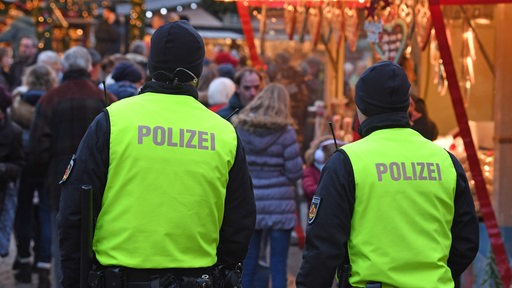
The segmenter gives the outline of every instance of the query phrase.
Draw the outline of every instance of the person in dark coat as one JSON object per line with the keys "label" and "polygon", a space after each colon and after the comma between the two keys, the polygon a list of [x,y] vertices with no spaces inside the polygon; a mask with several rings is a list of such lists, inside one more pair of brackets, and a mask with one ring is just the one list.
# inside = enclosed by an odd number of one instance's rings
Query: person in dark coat
{"label": "person in dark coat", "polygon": [[22,145],[22,133],[21,128],[9,119],[6,113],[8,108],[12,102],[11,95],[4,87],[0,85],[0,216],[0,257],[6,257],[10,249],[10,242],[16,206],[16,194],[15,185],[25,161]]}
{"label": "person in dark coat", "polygon": [[[19,180],[17,205],[14,228],[16,243],[16,257],[13,267],[18,268],[14,278],[20,283],[32,283],[33,266],[38,273],[38,288],[50,287],[49,271],[52,262],[51,243],[51,211],[47,192],[44,187],[45,176],[34,172],[33,163],[28,162],[23,168]],[[55,87],[58,81],[56,72],[50,66],[43,64],[37,64],[26,68],[23,79],[23,89],[18,89],[14,92],[13,103],[10,110],[11,117],[23,130],[23,147],[28,159],[30,146],[29,135],[35,112],[35,107],[41,97],[50,89]],[[39,201],[36,206],[33,200],[36,192]],[[34,244],[34,255],[32,255],[32,239]]]}
{"label": "person in dark coat", "polygon": [[17,56],[14,58],[14,62],[11,66],[9,72],[9,85],[10,91],[13,91],[22,84],[22,77],[24,72],[26,68],[36,63],[38,54],[38,50],[37,45],[38,41],[36,37],[30,36],[23,36],[19,43],[19,48]]}
{"label": "person in dark coat", "polygon": [[121,49],[122,35],[122,30],[121,25],[116,13],[116,6],[113,4],[109,4],[103,8],[102,20],[99,23],[95,30],[95,37],[96,41],[95,48],[100,54],[103,57],[115,54],[120,53]]}
{"label": "person in dark coat", "polygon": [[426,108],[426,104],[423,99],[413,95],[411,95],[411,104],[409,110],[409,115],[411,122],[412,128],[419,133],[425,138],[434,141],[439,135],[439,131],[437,125],[429,116]]}
{"label": "person in dark coat", "polygon": [[[52,221],[55,221],[56,214],[59,209],[60,189],[59,183],[88,126],[97,115],[110,103],[118,99],[109,94],[106,100],[102,90],[97,87],[90,77],[91,63],[91,57],[86,47],[76,46],[64,52],[62,59],[63,75],[61,83],[41,97],[36,107],[35,116],[30,133],[30,149],[29,160],[34,166],[36,175],[46,175],[45,188],[50,199],[50,206],[53,214]],[[52,238],[54,257],[60,259],[55,223],[52,227],[54,234]],[[60,280],[60,272],[59,261],[55,261],[55,276]]]}
{"label": "person in dark coat", "polygon": [[0,86],[0,215],[1,215],[8,185],[16,181],[19,174],[24,163],[24,155],[22,147],[22,133],[21,128],[10,120],[7,116],[7,108],[11,105],[12,101],[10,93],[2,86]]}

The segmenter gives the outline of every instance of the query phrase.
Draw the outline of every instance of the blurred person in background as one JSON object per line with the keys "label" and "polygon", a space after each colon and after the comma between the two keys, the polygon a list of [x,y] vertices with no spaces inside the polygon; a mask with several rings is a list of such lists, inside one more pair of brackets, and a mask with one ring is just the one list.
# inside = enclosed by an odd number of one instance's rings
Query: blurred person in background
{"label": "blurred person in background", "polygon": [[147,47],[145,44],[142,40],[135,40],[130,44],[128,53],[124,54],[127,59],[136,63],[143,69],[144,73],[143,78],[146,80],[148,76],[148,66],[147,68],[148,61],[147,54],[148,56]]}
{"label": "blurred person in background", "polygon": [[207,96],[208,100],[208,108],[214,112],[217,112],[221,108],[225,106],[235,91],[236,87],[235,83],[231,79],[224,77],[218,77],[211,82],[208,88]]}
{"label": "blurred person in background", "polygon": [[10,47],[0,47],[0,63],[1,67],[0,74],[0,85],[1,85],[8,90],[10,90],[9,83],[9,71],[10,67],[13,63],[13,59],[12,50]]}
{"label": "blurred person in background", "polygon": [[115,4],[107,4],[104,8],[103,6],[102,18],[96,28],[95,33],[95,37],[96,41],[95,48],[100,54],[103,58],[104,57],[121,52],[122,32],[121,26],[120,22],[116,13],[116,8]]}
{"label": "blurred person in background", "polygon": [[99,85],[102,80],[103,80],[104,76],[101,64],[102,57],[101,56],[97,50],[93,48],[89,48],[87,49],[91,57],[92,63],[92,67],[89,73],[93,82]]}
{"label": "blurred person in background", "polygon": [[129,61],[122,61],[115,66],[111,75],[112,79],[116,82],[106,85],[107,92],[108,91],[119,99],[121,99],[136,95],[138,94],[141,86],[145,79],[143,74],[145,74],[141,67],[137,64],[133,62]]}
{"label": "blurred person in background", "polygon": [[208,106],[207,92],[209,87],[210,83],[219,76],[219,75],[216,69],[216,64],[212,63],[204,63],[202,73],[199,79],[199,82],[197,87],[198,93],[198,100],[206,106]]}
{"label": "blurred person in background", "polygon": [[12,101],[11,95],[4,87],[0,85],[0,216],[0,257],[7,257],[10,249],[10,242],[16,206],[16,190],[15,186],[24,163],[25,159],[22,146],[22,133],[21,128],[10,120],[7,114],[7,108],[11,105]]}
{"label": "blurred person in background", "polygon": [[227,105],[220,109],[217,113],[222,117],[226,119],[238,111],[242,109],[252,101],[256,97],[263,87],[263,78],[261,74],[255,70],[251,68],[245,68],[237,72],[234,81],[237,87],[235,92],[230,98]]}
{"label": "blurred person in background", "polygon": [[23,37],[36,37],[37,33],[36,32],[35,23],[33,19],[28,14],[21,1],[13,4],[9,6],[8,12],[6,16],[6,21],[7,27],[0,35],[0,42],[8,42],[11,46],[16,58],[19,51],[19,46],[20,42]]}
{"label": "blurred person in background", "polygon": [[287,288],[287,263],[291,234],[296,224],[296,211],[295,192],[296,182],[302,177],[303,165],[290,111],[290,100],[288,92],[282,84],[270,83],[252,101],[233,117],[232,122],[240,136],[246,152],[249,169],[253,183],[256,203],[256,225],[244,263],[244,268],[242,276],[242,286],[246,288],[260,287],[269,283],[258,283],[262,281],[268,282],[267,277],[257,277],[261,248],[265,249],[265,242],[268,236],[270,247],[270,274],[273,288]]}
{"label": "blurred person in background", "polygon": [[[29,162],[33,164],[36,175],[45,177],[45,189],[48,195],[52,214],[52,252],[55,259],[60,259],[60,251],[58,247],[58,236],[55,221],[56,215],[59,209],[60,187],[59,183],[88,126],[97,115],[109,104],[116,101],[115,97],[109,94],[106,99],[103,91],[99,89],[91,79],[89,73],[92,67],[92,62],[90,54],[86,47],[76,46],[65,51],[62,57],[63,77],[59,85],[49,91],[41,97],[36,107],[35,118],[31,127],[30,136]],[[59,281],[61,277],[60,261],[55,261],[54,274]]]}
{"label": "blurred person in background", "polygon": [[[51,246],[51,213],[48,195],[44,187],[45,177],[35,172],[35,168],[32,162],[28,161],[22,170],[19,182],[17,207],[15,219],[14,230],[17,252],[13,268],[17,271],[14,278],[21,283],[31,283],[33,267],[38,274],[38,288],[50,287],[50,271],[52,259]],[[23,78],[22,85],[25,89],[19,89],[13,93],[13,104],[10,110],[11,117],[23,130],[23,149],[28,159],[32,159],[29,155],[29,132],[34,117],[36,104],[45,93],[56,86],[58,81],[55,71],[49,66],[42,64],[36,64],[26,69]],[[38,201],[36,206],[33,200],[36,193]],[[34,251],[32,256],[32,246]]]}
{"label": "blurred person in background", "polygon": [[321,172],[327,161],[336,150],[336,145],[343,146],[345,143],[339,139],[335,141],[332,137],[332,135],[325,135],[311,142],[310,147],[306,152],[304,157],[306,166],[302,178],[302,187],[309,207],[313,197],[316,192],[321,173]]}
{"label": "blurred person in background", "polygon": [[54,51],[50,50],[44,50],[39,53],[37,57],[36,63],[48,66],[54,71],[57,76],[57,78],[59,82],[62,77],[62,67],[60,57],[58,53]]}
{"label": "blurred person in background", "polygon": [[37,60],[38,50],[37,46],[38,42],[38,38],[31,36],[23,36],[19,42],[18,55],[14,58],[14,62],[11,66],[9,72],[9,84],[11,91],[12,91],[21,85],[22,80],[22,76],[26,67],[30,66],[36,63]]}

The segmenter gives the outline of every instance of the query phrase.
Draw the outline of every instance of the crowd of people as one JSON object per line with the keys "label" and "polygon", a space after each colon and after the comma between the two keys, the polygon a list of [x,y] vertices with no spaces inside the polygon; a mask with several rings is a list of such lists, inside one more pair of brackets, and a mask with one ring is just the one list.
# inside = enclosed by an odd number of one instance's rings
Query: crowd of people
{"label": "crowd of people", "polygon": [[[298,68],[292,66],[289,53],[281,52],[267,60],[266,70],[250,67],[233,53],[219,49],[214,59],[206,59],[203,40],[186,19],[171,21],[156,16],[150,43],[136,39],[125,53],[120,52],[121,31],[117,29],[115,6],[106,6],[94,47],[75,46],[59,54],[52,50],[39,51],[35,33],[19,33],[8,40],[6,32],[0,34],[0,41],[14,41],[0,46],[0,135],[0,214],[12,215],[1,218],[6,229],[0,232],[0,256],[7,255],[11,233],[16,241],[15,278],[19,283],[31,283],[33,272],[38,274],[38,287],[77,287],[80,280],[80,186],[90,183],[94,192],[95,235],[93,245],[99,270],[110,273],[120,272],[109,267],[124,266],[122,280],[161,285],[170,272],[195,283],[212,271],[209,267],[223,267],[223,273],[235,273],[243,287],[287,287],[287,258],[294,228],[302,222],[297,215],[297,193],[301,190],[310,209],[304,258],[297,282],[297,287],[330,287],[336,271],[348,258],[356,270],[350,283],[361,285],[372,281],[405,287],[427,275],[432,287],[450,287],[470,263],[476,240],[461,234],[475,232],[469,192],[456,160],[430,144],[439,134],[419,97],[409,95],[409,83],[413,82],[400,66],[387,62],[370,67],[357,82],[355,96],[347,95],[359,134],[349,142],[323,130],[316,138],[310,119],[319,116],[308,109],[324,98],[319,73],[321,62],[315,57],[306,58]],[[372,201],[354,203],[354,199],[377,188],[386,173],[395,182],[386,182],[385,192],[410,190],[427,195],[431,189],[419,184],[404,188],[397,178],[408,176],[394,174],[393,161],[404,163],[416,157],[427,165],[431,156],[440,162],[428,168],[430,180],[440,180],[435,189],[456,195],[456,204],[445,195],[432,195],[437,204],[448,212],[442,217],[435,216],[428,204],[430,196],[421,196],[426,201],[420,205],[411,197],[403,197],[408,204],[419,206],[433,223],[441,223],[439,245],[433,255],[425,255],[422,273],[409,270],[403,281],[394,282],[402,272],[398,268],[383,276],[365,258],[370,249],[379,250],[378,238],[354,226],[368,220],[374,226],[381,214],[391,224],[398,217],[391,213],[364,213],[365,205],[378,206]],[[408,151],[406,145],[395,150],[392,141],[404,136],[431,152],[383,157],[387,152]],[[381,162],[375,164],[380,180],[363,180],[369,167],[364,161],[367,151]],[[403,220],[385,227],[402,228],[409,224],[428,230],[430,226]],[[393,198],[380,197],[396,212],[404,209]],[[408,248],[414,251],[416,233],[406,237]],[[369,134],[381,147],[382,153],[372,150]],[[408,132],[423,120],[421,134]],[[403,236],[403,232],[386,238],[389,244]],[[368,77],[384,88],[369,88]],[[398,100],[389,94],[377,99],[379,93],[400,93]],[[428,249],[433,243],[424,237],[421,244]],[[397,87],[388,88],[380,79],[387,79]],[[377,254],[383,265],[389,264],[383,253]],[[458,231],[449,231],[453,219]],[[160,268],[187,268],[177,272]],[[117,287],[111,278],[105,287]],[[260,273],[263,266],[269,266],[268,273]],[[400,258],[415,264],[415,258]],[[369,246],[357,247],[358,240]],[[413,210],[405,214],[413,220]],[[441,170],[447,182],[441,182]],[[17,197],[17,206],[10,200]],[[56,279],[50,279],[52,269]],[[453,237],[452,247],[447,239]]]}

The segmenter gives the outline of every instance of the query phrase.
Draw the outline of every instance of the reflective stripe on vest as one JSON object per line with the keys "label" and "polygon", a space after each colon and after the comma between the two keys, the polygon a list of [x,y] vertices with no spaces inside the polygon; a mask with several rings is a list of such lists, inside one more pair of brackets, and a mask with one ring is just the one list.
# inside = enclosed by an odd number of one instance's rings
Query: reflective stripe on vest
{"label": "reflective stripe on vest", "polygon": [[350,282],[353,286],[364,287],[364,282],[375,281],[383,283],[383,287],[453,287],[454,285],[447,263],[451,244],[451,226],[454,213],[454,198],[456,186],[456,173],[449,154],[442,148],[425,139],[412,129],[402,128],[395,128],[376,131],[362,139],[342,147],[347,153],[353,166],[355,183],[355,204],[348,247],[352,271]]}
{"label": "reflective stripe on vest", "polygon": [[231,124],[206,108],[194,98],[186,96],[147,93],[118,101],[108,107],[111,128],[108,178],[96,227],[93,245],[98,261],[104,265],[116,265],[134,268],[182,268],[209,267],[215,263],[220,228],[223,220],[226,189],[229,171],[233,164],[236,152],[237,142],[235,130]]}

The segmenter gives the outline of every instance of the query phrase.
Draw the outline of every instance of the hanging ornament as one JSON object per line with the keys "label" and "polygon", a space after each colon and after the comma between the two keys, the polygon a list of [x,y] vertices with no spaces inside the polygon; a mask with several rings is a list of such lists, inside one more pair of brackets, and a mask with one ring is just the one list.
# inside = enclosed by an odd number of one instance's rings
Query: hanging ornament
{"label": "hanging ornament", "polygon": [[296,23],[295,28],[296,34],[303,38],[303,35],[306,30],[304,26],[306,22],[307,15],[306,11],[307,11],[305,6],[303,5],[299,5],[295,6],[295,19]]}
{"label": "hanging ornament", "polygon": [[401,4],[401,0],[391,0],[387,2],[389,3],[381,3],[380,9],[378,10],[378,14],[382,22],[385,24],[394,22],[395,20],[399,18],[399,13],[398,8]]}
{"label": "hanging ornament", "polygon": [[377,53],[380,60],[387,60],[395,62],[395,63],[399,61],[406,45],[407,28],[405,23],[402,19],[398,19],[393,22],[383,25],[383,30],[379,35],[378,42],[373,45],[374,48]]}
{"label": "hanging ornament", "polygon": [[326,2],[322,8],[322,13],[321,36],[323,37],[324,43],[329,43],[331,39],[332,32],[333,26],[332,28],[333,14],[333,8],[329,2]]}
{"label": "hanging ornament", "polygon": [[343,36],[343,32],[342,34],[343,28],[343,13],[341,8],[340,6],[342,5],[337,5],[337,7],[334,7],[333,11],[332,26],[332,37],[336,43],[336,49],[337,51],[340,47],[342,42]]}
{"label": "hanging ornament", "polygon": [[366,21],[364,25],[364,30],[366,31],[367,35],[367,39],[370,44],[379,42],[379,34],[383,31],[383,27],[382,22],[378,21]]}
{"label": "hanging ornament", "polygon": [[409,2],[405,1],[404,2],[398,5],[398,18],[402,19],[405,23],[408,31],[411,31],[411,27],[413,23],[413,19],[414,15],[413,6],[408,4],[408,3]]}
{"label": "hanging ornament", "polygon": [[421,51],[425,50],[426,47],[431,34],[432,26],[433,25],[431,16],[430,11],[428,7],[428,0],[420,0],[415,8],[415,27],[416,39],[418,44]]}
{"label": "hanging ornament", "polygon": [[321,13],[320,9],[317,7],[310,7],[308,10],[308,17],[307,19],[309,35],[310,35],[313,46],[313,48],[317,46],[320,34],[320,31],[322,20],[320,13]]}
{"label": "hanging ornament", "polygon": [[296,10],[294,6],[290,4],[285,7],[284,10],[285,30],[288,36],[289,40],[293,40],[294,35],[295,31],[296,21]]}
{"label": "hanging ornament", "polygon": [[345,7],[343,10],[343,25],[344,35],[350,51],[354,52],[356,49],[358,38],[359,33],[358,24],[358,16],[356,8]]}
{"label": "hanging ornament", "polygon": [[371,0],[368,6],[365,8],[366,12],[366,19],[369,20],[376,20],[376,18],[378,18],[382,19],[382,11],[384,11],[388,8],[389,8],[390,4],[389,0]]}
{"label": "hanging ornament", "polygon": [[295,22],[296,20],[295,29],[295,34],[299,35],[299,40],[301,43],[304,42],[305,35],[307,32],[307,28],[305,27],[307,24],[307,18],[308,16],[307,9],[304,4],[300,4],[302,5],[296,5],[295,8]]}

